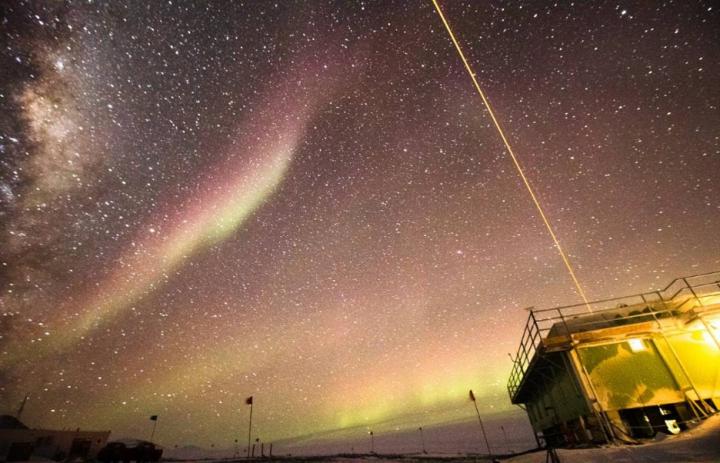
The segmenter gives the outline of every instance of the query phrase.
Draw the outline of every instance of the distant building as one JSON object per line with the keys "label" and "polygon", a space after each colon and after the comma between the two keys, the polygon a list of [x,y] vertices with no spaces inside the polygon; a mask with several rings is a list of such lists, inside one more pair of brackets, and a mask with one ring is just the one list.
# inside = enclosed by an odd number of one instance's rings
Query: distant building
{"label": "distant building", "polygon": [[511,401],[526,410],[539,443],[555,446],[569,446],[591,442],[631,442],[640,438],[654,436],[656,432],[678,433],[688,425],[718,412],[720,405],[720,272],[675,279],[663,290],[591,303],[592,313],[584,304],[580,305],[531,311],[514,363],[508,386]]}
{"label": "distant building", "polygon": [[30,429],[12,416],[4,415],[0,417],[0,461],[26,461],[33,457],[41,457],[58,461],[81,459],[86,460],[95,458],[99,450],[104,447],[111,431],[52,430],[40,429]]}

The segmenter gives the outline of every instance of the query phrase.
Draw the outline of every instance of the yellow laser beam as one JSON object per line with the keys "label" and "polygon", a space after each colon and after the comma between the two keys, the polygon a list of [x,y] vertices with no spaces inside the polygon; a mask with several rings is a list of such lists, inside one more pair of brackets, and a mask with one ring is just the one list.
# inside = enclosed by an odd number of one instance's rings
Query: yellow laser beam
{"label": "yellow laser beam", "polygon": [[569,273],[573,281],[578,293],[587,307],[588,311],[593,312],[583,289],[574,271],[569,259],[562,248],[558,239],[543,209],[510,144],[485,94],[481,88],[470,65],[463,52],[446,18],[443,13],[437,0],[432,0],[433,4],[443,23],[464,65],[467,72],[472,80],[475,88],[482,100],[512,160],[514,165],[535,205]]}

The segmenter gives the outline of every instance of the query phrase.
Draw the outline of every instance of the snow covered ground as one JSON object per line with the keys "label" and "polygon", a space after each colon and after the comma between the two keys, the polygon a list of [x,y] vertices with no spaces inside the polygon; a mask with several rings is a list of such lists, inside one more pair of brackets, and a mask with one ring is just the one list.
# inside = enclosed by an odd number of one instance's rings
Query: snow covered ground
{"label": "snow covered ground", "polygon": [[[720,416],[713,416],[694,428],[676,436],[661,438],[653,442],[635,446],[626,446],[586,449],[558,450],[558,455],[562,463],[601,463],[670,462],[674,463],[689,462],[720,462]],[[512,458],[504,461],[512,463],[543,463],[547,460],[545,454],[540,452]]]}
{"label": "snow covered ground", "polygon": [[[448,457],[453,455],[486,454],[486,448],[477,420],[471,409],[466,420],[449,423],[423,426],[422,436],[417,427],[402,424],[397,426],[391,421],[373,427],[374,437],[372,441],[368,433],[368,428],[359,427],[300,437],[274,442],[273,456],[302,456],[368,454],[373,450],[382,455],[415,455],[422,454],[423,445],[429,454]],[[493,453],[504,454],[530,449],[536,445],[526,413],[519,409],[508,411],[484,417],[485,428]],[[218,459],[231,457],[236,454],[233,448],[215,446],[211,449],[195,446],[181,446],[177,448],[166,447],[164,457],[169,458],[187,460],[196,460],[202,458]],[[240,442],[240,451],[243,455],[246,447]],[[265,443],[265,452],[268,453],[268,443]]]}
{"label": "snow covered ground", "polygon": [[[706,420],[696,427],[677,436],[659,435],[656,440],[641,445],[631,446],[615,446],[587,449],[558,450],[558,455],[561,463],[603,463],[607,462],[618,463],[667,462],[675,463],[694,462],[720,462],[720,415]],[[364,462],[369,461],[410,463],[451,462],[486,462],[490,460],[470,454],[433,453],[426,455],[415,453],[400,455],[379,455],[335,456],[326,455],[317,457],[307,456],[282,457],[274,459],[295,462],[310,462],[314,461],[335,462]],[[546,463],[546,455],[543,451],[501,459],[507,463]],[[222,460],[229,463],[232,459]]]}

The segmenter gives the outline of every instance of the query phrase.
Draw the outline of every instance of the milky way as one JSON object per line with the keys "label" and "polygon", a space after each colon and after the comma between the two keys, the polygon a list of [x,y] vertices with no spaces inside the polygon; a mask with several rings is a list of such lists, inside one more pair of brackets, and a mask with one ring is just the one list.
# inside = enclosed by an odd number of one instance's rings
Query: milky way
{"label": "milky way", "polygon": [[[149,415],[160,415],[157,439],[164,444],[231,445],[247,426],[246,396],[256,397],[256,435],[266,441],[337,430],[408,429],[473,417],[466,390],[475,389],[481,412],[504,414],[511,408],[504,386],[528,308],[579,302],[572,284],[430,2],[207,2],[11,2],[2,8],[0,82],[0,224],[1,253],[0,394],[4,411],[14,412],[25,394],[31,395],[22,419],[32,426],[112,429],[114,436],[147,436]],[[720,269],[720,80],[720,17],[711,3],[547,5],[518,2],[448,2],[442,4],[591,299],[655,289],[677,276]]]}

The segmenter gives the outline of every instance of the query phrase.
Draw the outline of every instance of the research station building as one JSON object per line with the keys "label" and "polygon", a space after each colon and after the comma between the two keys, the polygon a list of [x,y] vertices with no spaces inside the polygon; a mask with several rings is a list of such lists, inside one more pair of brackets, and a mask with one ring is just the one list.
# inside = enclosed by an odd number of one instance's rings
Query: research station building
{"label": "research station building", "polygon": [[720,271],[706,274],[677,278],[663,289],[646,293],[551,309],[531,310],[513,365],[508,385],[511,401],[526,410],[539,443],[554,447],[609,442],[636,442],[660,432],[675,434],[717,412],[720,405]]}

